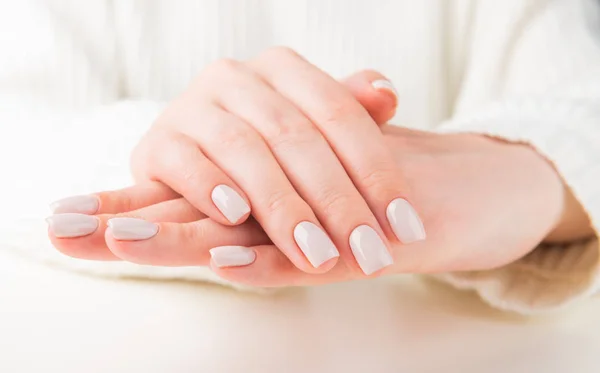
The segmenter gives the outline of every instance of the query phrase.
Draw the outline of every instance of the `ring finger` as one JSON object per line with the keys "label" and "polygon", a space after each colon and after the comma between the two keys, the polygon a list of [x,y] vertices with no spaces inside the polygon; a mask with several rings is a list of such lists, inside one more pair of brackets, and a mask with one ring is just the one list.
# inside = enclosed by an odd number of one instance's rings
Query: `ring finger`
{"label": "ring finger", "polygon": [[312,122],[289,101],[275,91],[253,71],[241,65],[235,71],[231,71],[230,75],[234,74],[235,88],[219,94],[218,102],[226,109],[251,124],[263,138],[281,167],[301,197],[307,202],[341,251],[344,262],[352,271],[369,275],[393,263],[389,253],[387,241],[375,217],[367,204],[356,188],[328,143]]}
{"label": "ring finger", "polygon": [[209,158],[244,190],[250,202],[254,216],[272,240],[297,267],[307,272],[319,273],[328,271],[336,263],[339,252],[329,237],[322,228],[320,223],[309,206],[298,194],[275,159],[261,136],[249,125],[238,117],[214,105],[198,107],[199,112],[197,116],[203,118],[205,124],[200,127],[191,122],[179,122],[180,130],[198,143],[201,149]]}

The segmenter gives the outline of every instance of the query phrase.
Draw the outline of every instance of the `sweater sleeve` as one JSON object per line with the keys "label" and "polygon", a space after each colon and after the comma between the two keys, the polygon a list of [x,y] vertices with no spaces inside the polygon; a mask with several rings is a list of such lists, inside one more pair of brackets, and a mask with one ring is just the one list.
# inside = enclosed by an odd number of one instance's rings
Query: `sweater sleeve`
{"label": "sweater sleeve", "polygon": [[596,233],[596,238],[563,246],[540,246],[525,257],[504,267],[488,271],[441,274],[438,278],[462,289],[472,289],[493,306],[523,313],[536,313],[563,307],[597,292],[600,276],[598,233],[600,229],[600,16],[600,3],[593,0],[546,0],[540,1],[481,1],[474,14],[469,54],[452,118],[440,126],[440,131],[480,133],[510,141],[529,144],[552,163],[572,192],[588,213]]}

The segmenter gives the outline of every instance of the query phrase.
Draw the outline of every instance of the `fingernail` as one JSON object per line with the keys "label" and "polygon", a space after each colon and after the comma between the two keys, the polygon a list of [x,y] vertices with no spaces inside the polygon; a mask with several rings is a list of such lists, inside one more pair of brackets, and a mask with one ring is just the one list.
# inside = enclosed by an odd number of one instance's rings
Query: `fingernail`
{"label": "fingernail", "polygon": [[363,272],[367,275],[369,275],[389,265],[393,264],[393,260],[386,246],[376,231],[372,228],[366,225],[361,225],[353,230],[349,240],[352,251],[357,261]]}
{"label": "fingernail", "polygon": [[134,241],[137,240],[144,240],[154,237],[158,232],[158,225],[145,220],[133,218],[113,218],[107,221],[108,226],[113,237],[118,240]]}
{"label": "fingernail", "polygon": [[396,89],[392,83],[388,80],[382,79],[378,80],[376,80],[371,83],[374,88],[378,90],[386,90],[392,93],[396,98],[398,97],[398,93]]}
{"label": "fingernail", "polygon": [[99,207],[99,200],[96,196],[92,195],[80,195],[78,196],[73,196],[58,200],[50,204],[50,208],[53,214],[72,213],[88,214],[89,215],[94,214],[98,211]]}
{"label": "fingernail", "polygon": [[410,203],[402,198],[399,198],[392,201],[387,207],[386,214],[389,222],[395,235],[402,243],[407,244],[418,241],[423,241],[426,237],[426,233],[422,222],[417,213]]}
{"label": "fingernail", "polygon": [[232,188],[226,185],[219,185],[214,188],[211,194],[211,198],[216,206],[231,223],[236,223],[245,215],[250,212],[250,208],[244,199]]}
{"label": "fingernail", "polygon": [[209,250],[212,260],[217,267],[228,267],[245,266],[253,263],[256,258],[256,253],[251,248],[239,246],[221,246]]}
{"label": "fingernail", "polygon": [[86,236],[96,231],[99,225],[99,221],[96,217],[77,213],[65,213],[49,216],[46,220],[53,235],[59,238],[70,238]]}
{"label": "fingernail", "polygon": [[301,222],[294,228],[294,237],[296,242],[305,255],[306,257],[313,267],[317,268],[326,261],[339,256],[339,253],[334,244],[328,236],[321,228],[314,224],[309,222]]}

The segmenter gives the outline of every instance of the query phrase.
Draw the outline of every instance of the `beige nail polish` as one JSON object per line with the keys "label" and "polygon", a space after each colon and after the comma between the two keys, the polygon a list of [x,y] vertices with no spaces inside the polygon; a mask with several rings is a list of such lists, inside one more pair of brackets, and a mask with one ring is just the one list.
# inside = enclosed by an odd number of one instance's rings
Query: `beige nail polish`
{"label": "beige nail polish", "polygon": [[221,246],[209,250],[213,263],[218,267],[230,267],[245,266],[253,263],[256,258],[256,253],[251,248],[239,246]]}
{"label": "beige nail polish", "polygon": [[91,234],[96,231],[99,225],[99,221],[96,217],[82,214],[72,213],[64,213],[50,216],[46,220],[53,235],[59,238],[72,238],[85,236]]}
{"label": "beige nail polish", "polygon": [[371,83],[371,84],[375,89],[380,90],[386,90],[392,93],[397,97],[398,97],[398,93],[391,81],[383,79],[379,79],[381,80],[376,80]]}
{"label": "beige nail polish", "polygon": [[211,194],[211,198],[216,206],[231,223],[236,223],[245,215],[250,212],[250,208],[244,199],[232,188],[226,185],[219,185],[214,188]]}
{"label": "beige nail polish", "polygon": [[96,196],[92,195],[81,195],[77,196],[73,196],[58,200],[50,204],[50,208],[53,214],[70,213],[74,213],[87,214],[89,215],[94,214],[98,211],[99,207],[99,200]]}
{"label": "beige nail polish", "polygon": [[383,241],[377,232],[372,228],[366,225],[361,225],[353,230],[349,238],[350,244],[353,254],[362,270],[367,276],[383,268],[393,264],[393,259]]}
{"label": "beige nail polish", "polygon": [[310,222],[305,221],[298,224],[294,230],[294,237],[296,242],[305,255],[309,262],[316,268],[331,259],[339,256],[339,253],[334,244],[325,232],[318,226]]}
{"label": "beige nail polish", "polygon": [[387,207],[386,214],[391,227],[395,235],[402,243],[407,244],[414,242],[421,241],[426,238],[426,233],[422,222],[417,213],[410,203],[402,198],[399,198],[392,201]]}
{"label": "beige nail polish", "polygon": [[140,219],[123,217],[125,218],[113,218],[109,220],[107,224],[110,229],[110,233],[115,239],[120,240],[128,241],[145,240],[154,237],[158,232],[158,225],[154,223]]}

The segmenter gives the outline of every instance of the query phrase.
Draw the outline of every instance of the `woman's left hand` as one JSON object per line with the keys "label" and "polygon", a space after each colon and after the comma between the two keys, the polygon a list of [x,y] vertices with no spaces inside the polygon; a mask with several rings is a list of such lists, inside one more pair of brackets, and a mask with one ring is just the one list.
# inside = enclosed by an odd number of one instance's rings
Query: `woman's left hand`
{"label": "woman's left hand", "polygon": [[[403,173],[428,230],[428,237],[426,241],[403,245],[396,241],[390,250],[395,262],[381,273],[424,273],[487,269],[500,266],[522,257],[548,237],[577,238],[564,235],[564,228],[575,220],[580,219],[578,226],[585,226],[585,215],[578,204],[571,198],[553,167],[535,151],[526,145],[512,144],[478,135],[458,134],[436,134],[388,126],[382,128],[388,149],[394,153],[396,163]],[[218,224],[209,219],[203,219],[200,234],[165,246],[155,240],[139,241],[109,241],[108,245],[111,251],[126,256],[135,262],[159,265],[172,262],[183,257],[192,258],[196,265],[209,265],[221,277],[235,282],[258,286],[308,285],[363,278],[365,275],[349,268],[341,261],[326,274],[309,274],[298,269],[270,241],[257,223],[251,219],[240,226],[226,227]],[[165,221],[183,221],[202,217],[185,199],[176,199],[133,212],[151,220],[163,217]],[[237,245],[215,253],[211,261],[205,243],[211,246]],[[127,200],[127,192],[113,192],[113,201]]]}

